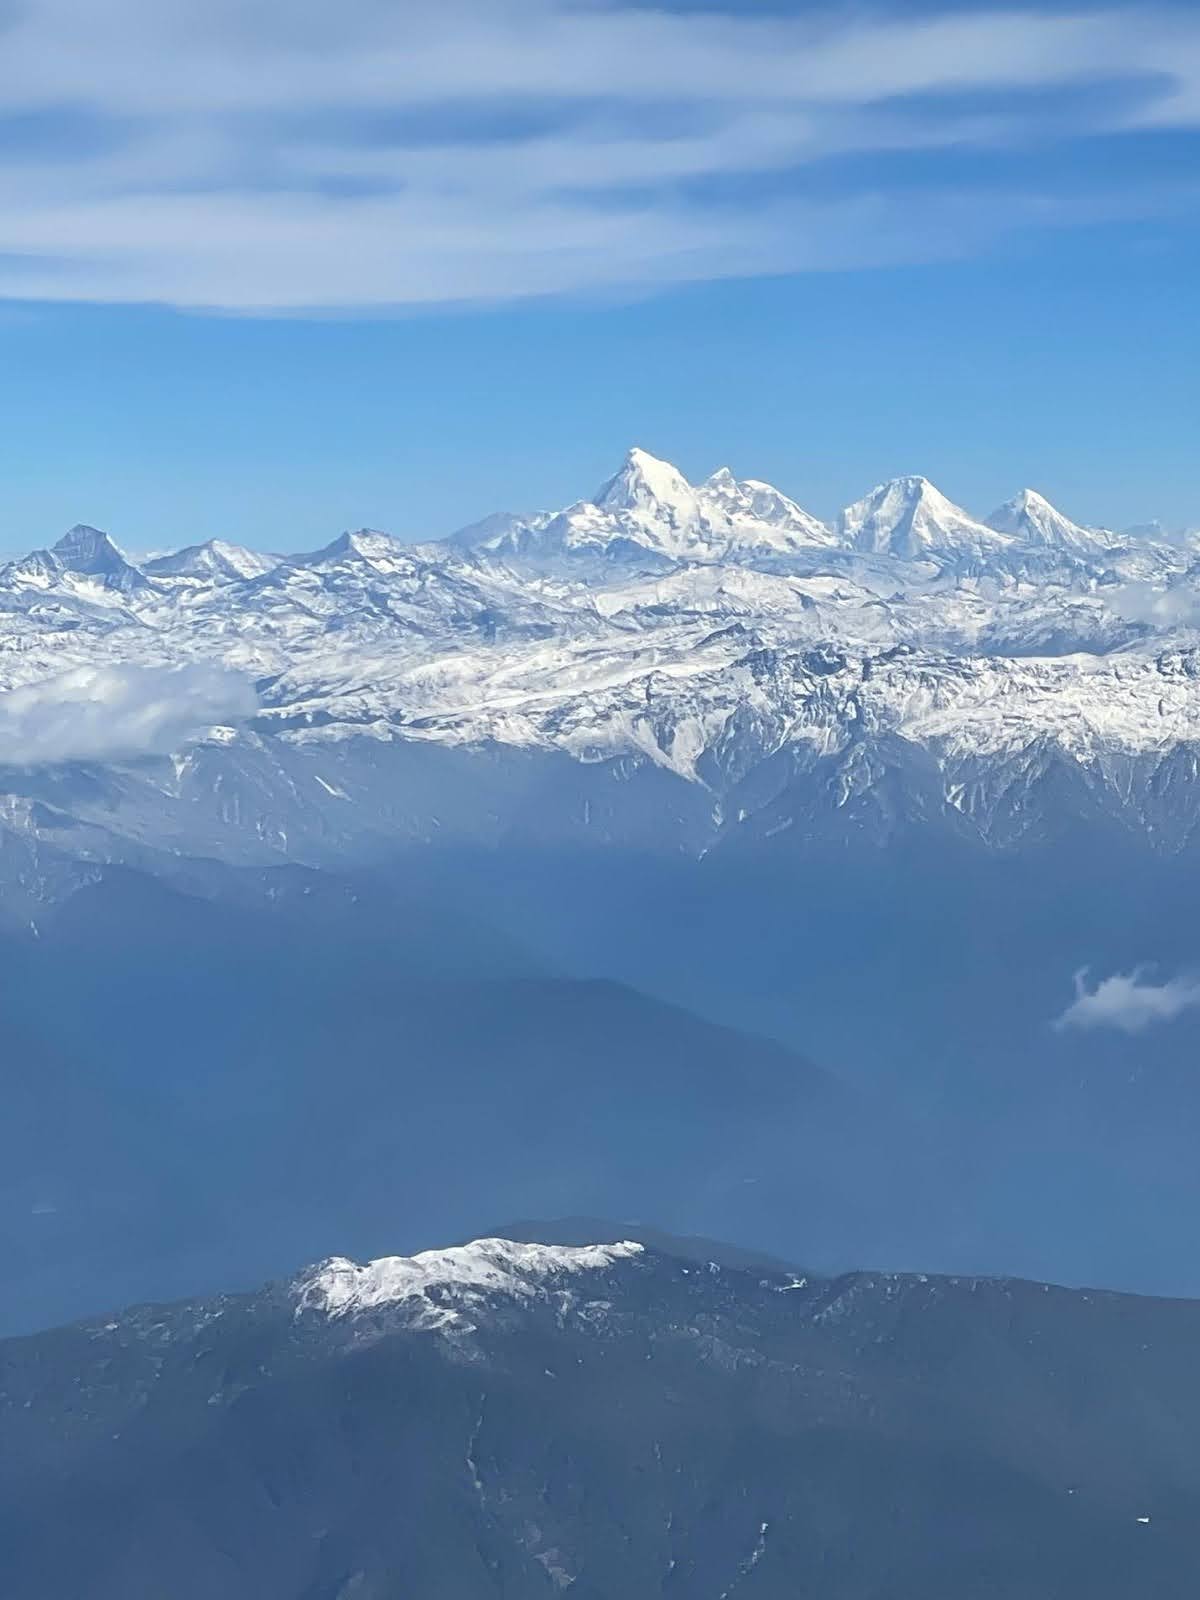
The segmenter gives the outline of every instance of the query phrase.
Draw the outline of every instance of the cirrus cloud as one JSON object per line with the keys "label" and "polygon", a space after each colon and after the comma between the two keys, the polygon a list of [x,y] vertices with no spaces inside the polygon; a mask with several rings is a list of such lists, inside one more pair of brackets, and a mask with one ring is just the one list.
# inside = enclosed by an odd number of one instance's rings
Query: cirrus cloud
{"label": "cirrus cloud", "polygon": [[[756,14],[744,5],[698,12],[601,0],[449,0],[435,7],[355,0],[334,8],[314,0],[106,0],[26,0],[0,9],[0,298],[150,302],[239,311],[372,308],[488,301],[725,277],[934,259],[980,249],[1012,229],[1104,220],[1191,204],[1194,193],[1148,180],[1084,195],[1041,178],[1035,157],[1003,188],[977,193],[955,165],[964,151],[1029,149],[1045,140],[1200,126],[1200,20],[1183,8],[964,8],[883,16],[832,5]],[[905,153],[948,160],[946,176],[911,189],[880,164]],[[830,179],[830,162],[868,164]]]}

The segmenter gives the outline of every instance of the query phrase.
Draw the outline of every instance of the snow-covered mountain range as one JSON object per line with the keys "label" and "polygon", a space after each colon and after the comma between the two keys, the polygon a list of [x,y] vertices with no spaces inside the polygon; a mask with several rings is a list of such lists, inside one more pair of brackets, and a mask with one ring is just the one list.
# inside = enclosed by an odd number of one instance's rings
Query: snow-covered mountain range
{"label": "snow-covered mountain range", "polygon": [[218,856],[231,861],[311,860],[431,837],[500,837],[537,811],[540,830],[597,840],[623,836],[700,853],[740,837],[889,836],[899,825],[934,822],[998,846],[1086,817],[1140,832],[1172,850],[1191,843],[1200,743],[1200,540],[1080,526],[1029,489],[983,520],[954,505],[923,477],[883,483],[828,526],[774,487],[721,470],[694,486],[677,469],[637,449],[593,497],[553,514],[499,515],[439,542],[408,546],[374,530],[346,534],[314,553],[267,555],[216,541],[138,563],[88,526],[0,569],[0,848],[6,880],[45,881],[53,862]]}

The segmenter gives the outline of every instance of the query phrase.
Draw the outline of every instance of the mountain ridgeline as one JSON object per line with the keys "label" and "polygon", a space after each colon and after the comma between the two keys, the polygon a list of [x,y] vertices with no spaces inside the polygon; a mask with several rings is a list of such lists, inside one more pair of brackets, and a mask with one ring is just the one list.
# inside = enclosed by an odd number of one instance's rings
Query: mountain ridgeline
{"label": "mountain ridgeline", "polygon": [[721,1264],[720,1251],[595,1227],[589,1241],[519,1243],[500,1236],[408,1259],[330,1260],[261,1292],[145,1307],[0,1345],[0,1539],[10,1600],[210,1600],[390,1600],[405,1593],[466,1600],[573,1593],[595,1599],[817,1593],[830,1600],[1066,1599],[1188,1594],[1196,1576],[1194,1525],[1200,1506],[1200,1390],[1195,1361],[1200,1305],[1059,1289],[1028,1282],[857,1273],[830,1280],[776,1267]]}
{"label": "mountain ridgeline", "polygon": [[983,522],[916,476],[881,485],[827,526],[770,485],[719,471],[700,485],[637,449],[594,497],[552,515],[494,517],[444,542],[406,545],[379,532],[347,533],[313,553],[268,556],[217,540],[139,563],[87,526],[0,570],[0,787],[0,848],[10,913],[20,919],[84,858],[166,870],[181,855],[252,865],[376,860],[404,842],[494,843],[525,831],[535,838],[697,855],[762,847],[774,854],[883,844],[918,832],[994,850],[1041,843],[1085,827],[1175,854],[1194,852],[1200,711],[1196,540],[1081,526],[1028,489]]}

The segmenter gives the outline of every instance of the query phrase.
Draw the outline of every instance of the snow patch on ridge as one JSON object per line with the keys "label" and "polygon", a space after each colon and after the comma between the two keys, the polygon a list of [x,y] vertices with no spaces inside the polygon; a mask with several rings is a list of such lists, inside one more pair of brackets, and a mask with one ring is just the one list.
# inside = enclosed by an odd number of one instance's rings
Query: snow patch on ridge
{"label": "snow patch on ridge", "polygon": [[462,1311],[489,1295],[519,1300],[533,1299],[562,1280],[613,1266],[616,1262],[639,1256],[645,1247],[633,1241],[583,1246],[560,1246],[486,1238],[458,1247],[428,1251],[409,1257],[384,1257],[363,1265],[339,1256],[319,1264],[295,1284],[298,1309],[315,1311],[333,1319],[400,1305],[415,1312],[421,1325],[435,1327],[463,1324]]}

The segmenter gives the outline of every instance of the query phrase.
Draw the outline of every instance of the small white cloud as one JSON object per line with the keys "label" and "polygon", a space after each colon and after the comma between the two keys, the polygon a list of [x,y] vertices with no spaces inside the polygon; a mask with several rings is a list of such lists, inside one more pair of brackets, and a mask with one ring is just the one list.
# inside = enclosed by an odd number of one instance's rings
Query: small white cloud
{"label": "small white cloud", "polygon": [[1112,974],[1089,989],[1086,969],[1075,975],[1075,999],[1055,1022],[1055,1029],[1080,1028],[1114,1028],[1129,1034],[1138,1033],[1153,1024],[1172,1021],[1189,1009],[1200,1007],[1200,976],[1180,975],[1157,984],[1146,979],[1146,968],[1140,967],[1127,974]]}
{"label": "small white cloud", "polygon": [[214,726],[242,720],[257,708],[253,687],[242,676],[216,666],[197,664],[170,669],[132,666],[84,667],[0,695],[0,765],[28,767],[75,761],[107,761],[170,753]]}
{"label": "small white cloud", "polygon": [[1107,603],[1116,614],[1128,620],[1146,622],[1158,627],[1186,626],[1193,627],[1200,623],[1200,592],[1192,581],[1185,579],[1164,587],[1148,583],[1130,583],[1108,594]]}

